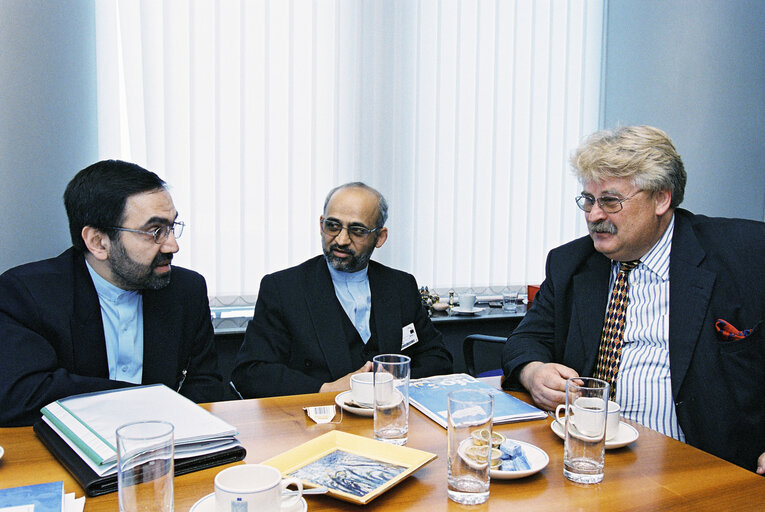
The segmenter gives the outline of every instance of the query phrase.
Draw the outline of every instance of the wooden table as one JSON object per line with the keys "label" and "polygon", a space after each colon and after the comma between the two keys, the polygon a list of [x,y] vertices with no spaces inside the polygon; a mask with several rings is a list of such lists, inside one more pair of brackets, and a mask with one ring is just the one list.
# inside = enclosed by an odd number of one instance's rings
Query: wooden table
{"label": "wooden table", "polygon": [[[557,512],[578,510],[631,511],[765,510],[765,478],[638,425],[639,439],[627,448],[606,451],[605,479],[601,484],[586,486],[571,483],[562,476],[563,442],[550,430],[550,419],[503,425],[495,427],[508,437],[532,443],[544,449],[550,457],[550,463],[543,471],[523,480],[492,480],[489,501],[483,505],[468,507],[448,501],[446,490],[446,431],[413,408],[410,413],[410,435],[407,446],[435,453],[439,457],[366,506],[367,510],[402,511],[475,511],[548,510]],[[345,414],[340,425],[315,425],[302,411],[303,406],[333,404],[333,393],[207,404],[205,408],[239,428],[239,438],[249,451],[245,462],[258,463],[334,429],[372,437],[372,419]],[[0,462],[0,487],[64,480],[65,490],[82,497],[83,490],[52,457],[35,436],[30,427],[0,429],[0,444],[6,451]],[[177,477],[175,485],[175,510],[185,512],[200,498],[213,491],[213,477],[223,468],[219,467]],[[360,511],[361,507],[326,496],[307,496],[309,512],[332,510]],[[86,499],[85,512],[118,511],[117,494]]]}

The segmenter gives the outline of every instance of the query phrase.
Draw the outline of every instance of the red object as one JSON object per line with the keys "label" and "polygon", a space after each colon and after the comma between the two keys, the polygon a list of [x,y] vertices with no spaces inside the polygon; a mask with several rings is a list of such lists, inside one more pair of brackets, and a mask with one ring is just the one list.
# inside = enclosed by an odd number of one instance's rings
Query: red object
{"label": "red object", "polygon": [[744,339],[750,335],[752,331],[752,329],[740,330],[728,322],[723,319],[717,319],[715,326],[717,332],[720,337],[725,340],[740,340]]}
{"label": "red object", "polygon": [[531,305],[537,292],[539,291],[540,287],[535,285],[528,285],[527,288],[528,302],[528,306],[532,306]]}

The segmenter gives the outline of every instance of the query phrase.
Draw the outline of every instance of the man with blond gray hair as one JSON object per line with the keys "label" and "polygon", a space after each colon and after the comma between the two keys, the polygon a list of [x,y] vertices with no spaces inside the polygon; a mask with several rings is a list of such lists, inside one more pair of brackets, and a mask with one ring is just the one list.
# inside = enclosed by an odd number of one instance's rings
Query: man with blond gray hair
{"label": "man with blond gray hair", "polygon": [[570,161],[583,188],[575,203],[585,214],[589,235],[552,250],[548,255],[545,278],[529,312],[503,348],[504,387],[524,386],[538,405],[552,410],[565,400],[565,379],[593,375],[611,383],[611,398],[620,404],[622,416],[761,474],[765,473],[765,316],[765,274],[761,267],[765,253],[765,223],[739,219],[711,218],[680,209],[686,182],[685,168],[670,138],[661,130],[648,126],[630,126],[596,133],[575,151]]}

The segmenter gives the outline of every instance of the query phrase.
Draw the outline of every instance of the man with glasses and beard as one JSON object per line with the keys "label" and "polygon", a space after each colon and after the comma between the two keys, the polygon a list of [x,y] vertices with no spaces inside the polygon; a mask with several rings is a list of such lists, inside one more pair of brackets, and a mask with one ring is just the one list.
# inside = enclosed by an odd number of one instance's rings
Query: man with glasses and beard
{"label": "man with glasses and beard", "polygon": [[387,202],[378,191],[362,183],[349,183],[331,190],[326,199],[320,227],[324,255],[315,257],[297,266],[266,276],[262,280],[253,318],[248,325],[244,341],[237,358],[232,380],[238,392],[247,398],[348,390],[351,374],[370,371],[372,357],[382,353],[401,353],[411,357],[411,377],[416,378],[452,372],[452,358],[444,346],[441,334],[435,329],[422,306],[416,282],[413,276],[369,260],[373,251],[385,243],[389,232],[384,226],[387,216]]}
{"label": "man with glasses and beard", "polygon": [[195,272],[170,265],[184,227],[164,183],[157,175],[134,164],[112,160],[95,163],[79,172],[68,184],[64,196],[73,246],[57,257],[16,267],[0,275],[0,344],[4,355],[0,360],[0,426],[29,425],[40,417],[40,408],[65,396],[134,385],[162,383],[197,402],[218,401],[223,393],[204,278]]}
{"label": "man with glasses and beard", "polygon": [[662,131],[649,126],[631,126],[593,134],[570,159],[583,188],[575,203],[584,213],[589,235],[552,250],[547,258],[546,277],[529,311],[504,345],[502,361],[506,387],[524,386],[538,405],[552,410],[565,400],[566,379],[591,375],[611,383],[611,398],[620,404],[622,416],[756,472],[765,474],[765,286],[765,222],[705,217],[680,208],[687,178],[683,163],[670,138]]}

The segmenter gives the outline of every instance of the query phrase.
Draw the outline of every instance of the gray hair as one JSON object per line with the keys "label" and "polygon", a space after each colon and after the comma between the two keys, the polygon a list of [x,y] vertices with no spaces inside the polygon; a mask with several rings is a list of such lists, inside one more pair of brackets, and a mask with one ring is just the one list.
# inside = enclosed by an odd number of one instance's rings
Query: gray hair
{"label": "gray hair", "polygon": [[327,195],[324,204],[323,212],[326,214],[327,207],[330,200],[334,193],[342,189],[351,188],[360,188],[374,193],[378,200],[378,216],[375,228],[380,229],[385,225],[388,217],[388,205],[386,200],[380,192],[373,188],[362,182],[350,182],[338,186],[332,189]]}
{"label": "gray hair", "polygon": [[649,126],[627,126],[612,130],[605,130],[594,133],[574,152],[570,161],[580,182],[599,182],[609,178],[626,178],[642,189],[654,192],[661,190],[671,190],[671,207],[675,209],[683,200],[687,176],[681,159],[668,135],[660,129]]}

